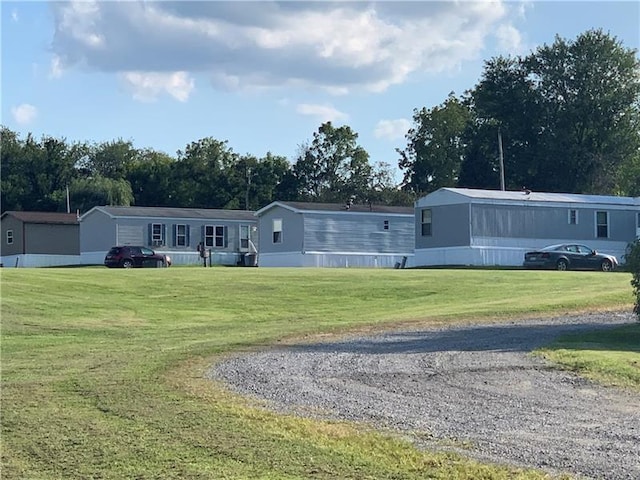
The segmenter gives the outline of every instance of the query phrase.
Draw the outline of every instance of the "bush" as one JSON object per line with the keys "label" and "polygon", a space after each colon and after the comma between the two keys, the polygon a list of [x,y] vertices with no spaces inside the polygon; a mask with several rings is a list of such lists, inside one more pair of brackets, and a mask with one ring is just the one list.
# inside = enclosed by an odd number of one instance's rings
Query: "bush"
{"label": "bush", "polygon": [[631,284],[633,288],[636,299],[634,308],[634,312],[637,316],[640,322],[640,239],[638,239],[628,245],[625,256],[625,265],[632,274]]}

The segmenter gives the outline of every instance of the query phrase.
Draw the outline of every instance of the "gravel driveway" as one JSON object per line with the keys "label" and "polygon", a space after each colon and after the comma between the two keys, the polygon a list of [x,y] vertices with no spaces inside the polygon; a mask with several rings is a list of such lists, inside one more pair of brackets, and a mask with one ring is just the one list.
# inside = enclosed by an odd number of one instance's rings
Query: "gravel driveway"
{"label": "gravel driveway", "polygon": [[455,450],[481,460],[540,468],[553,473],[566,472],[581,478],[640,480],[640,395],[594,384],[573,374],[555,369],[529,352],[561,335],[633,322],[631,313],[605,313],[518,322],[389,332],[371,336],[341,338],[337,341],[291,346],[231,357],[213,367],[209,376],[228,383],[233,390],[264,400],[275,410],[314,417],[364,421],[403,432],[420,447]]}

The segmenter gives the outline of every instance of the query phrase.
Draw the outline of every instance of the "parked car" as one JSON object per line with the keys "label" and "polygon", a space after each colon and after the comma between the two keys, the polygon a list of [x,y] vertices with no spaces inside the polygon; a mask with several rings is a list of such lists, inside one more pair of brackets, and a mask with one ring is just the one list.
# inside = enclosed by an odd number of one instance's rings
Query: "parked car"
{"label": "parked car", "polygon": [[142,267],[167,267],[171,265],[171,260],[168,255],[160,254],[147,247],[139,246],[115,246],[110,249],[105,257],[104,264],[108,267],[119,267],[123,268]]}
{"label": "parked car", "polygon": [[525,252],[523,266],[526,268],[541,268],[561,270],[598,270],[607,272],[614,269],[618,266],[618,262],[615,256],[599,253],[587,246],[578,244],[560,244],[548,246],[536,251]]}

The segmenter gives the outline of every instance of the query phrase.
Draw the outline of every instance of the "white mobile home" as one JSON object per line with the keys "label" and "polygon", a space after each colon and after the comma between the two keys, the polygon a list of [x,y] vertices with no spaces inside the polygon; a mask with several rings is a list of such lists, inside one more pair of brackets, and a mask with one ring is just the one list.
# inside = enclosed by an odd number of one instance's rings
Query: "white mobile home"
{"label": "white mobile home", "polygon": [[146,246],[170,256],[174,265],[197,264],[201,262],[199,244],[210,253],[211,264],[232,265],[243,264],[247,256],[256,254],[258,244],[257,220],[252,211],[160,207],[133,207],[99,206],[93,208],[80,217],[80,249],[83,264],[102,264],[106,253],[114,245],[135,245]]}
{"label": "white mobile home", "polygon": [[621,262],[627,245],[640,235],[640,198],[609,196],[533,192],[529,191],[502,191],[455,188],[442,188],[417,200],[415,215],[415,266],[451,265],[504,266],[522,266],[524,252],[552,244],[570,242],[580,242],[604,253],[614,254]]}
{"label": "white mobile home", "polygon": [[403,265],[413,255],[414,241],[414,211],[412,207],[402,207],[371,205],[354,205],[296,202],[273,202],[256,212],[261,240],[258,262],[260,266],[277,267],[380,267],[390,268]]}

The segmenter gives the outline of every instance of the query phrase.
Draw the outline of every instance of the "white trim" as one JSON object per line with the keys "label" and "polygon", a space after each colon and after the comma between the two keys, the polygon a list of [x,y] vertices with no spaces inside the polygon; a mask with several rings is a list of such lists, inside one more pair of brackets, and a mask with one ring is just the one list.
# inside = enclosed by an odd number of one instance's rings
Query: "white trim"
{"label": "white trim", "polygon": [[409,267],[412,263],[413,255],[366,253],[344,252],[284,252],[280,253],[258,253],[258,265],[261,267],[297,267],[320,268],[395,268],[396,264],[401,264],[404,256],[407,258],[405,267]]}

